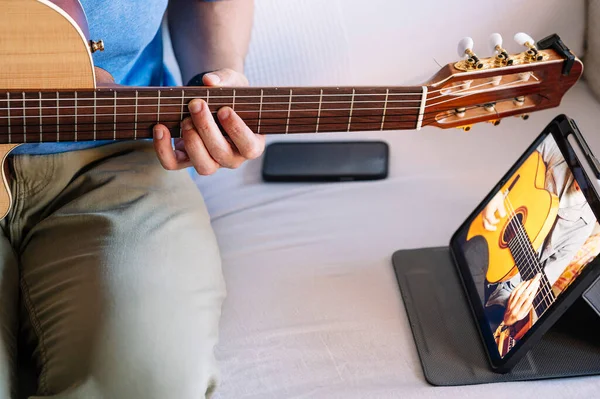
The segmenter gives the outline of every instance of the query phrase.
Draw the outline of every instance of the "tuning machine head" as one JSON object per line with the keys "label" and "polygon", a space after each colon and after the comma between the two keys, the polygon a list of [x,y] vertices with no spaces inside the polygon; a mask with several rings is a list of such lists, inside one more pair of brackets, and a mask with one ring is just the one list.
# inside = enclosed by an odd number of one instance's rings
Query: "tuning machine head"
{"label": "tuning machine head", "polygon": [[473,48],[473,40],[469,37],[465,37],[458,42],[457,51],[460,57],[467,57],[466,62],[470,69],[483,69],[484,65],[472,50]]}
{"label": "tuning machine head", "polygon": [[515,34],[514,39],[517,43],[528,48],[528,49],[525,53],[526,57],[531,61],[539,61],[543,60],[543,55],[539,53],[538,49],[535,46],[535,41],[527,34],[522,32],[518,32],[520,33]]}
{"label": "tuning machine head", "polygon": [[489,39],[489,46],[492,52],[492,53],[496,52],[495,58],[495,62],[496,66],[509,66],[513,64],[513,60],[512,60],[507,52],[502,46],[503,41],[502,36],[498,33],[493,33]]}

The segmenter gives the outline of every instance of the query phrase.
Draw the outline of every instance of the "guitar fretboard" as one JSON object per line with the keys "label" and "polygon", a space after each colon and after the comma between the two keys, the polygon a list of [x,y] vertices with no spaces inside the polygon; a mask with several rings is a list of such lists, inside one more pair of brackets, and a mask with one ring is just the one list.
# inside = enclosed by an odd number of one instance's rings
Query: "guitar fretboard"
{"label": "guitar fretboard", "polygon": [[533,300],[533,306],[538,317],[542,315],[554,301],[555,299],[551,286],[541,264],[522,223],[518,217],[514,217],[510,222],[511,228],[518,233],[507,243],[523,281],[527,281],[533,279],[537,274],[541,274],[540,285],[538,291]]}
{"label": "guitar fretboard", "polygon": [[152,137],[151,127],[158,123],[165,124],[176,138],[180,136],[180,121],[189,116],[188,103],[195,98],[205,99],[213,115],[222,106],[231,106],[254,132],[262,134],[282,134],[357,131],[417,129],[427,124],[431,119],[424,110],[427,97],[424,87],[362,88],[204,88],[200,87],[156,88],[134,88],[125,87],[114,89],[99,89],[87,91],[20,91],[0,92],[0,143],[16,143],[139,139]]}

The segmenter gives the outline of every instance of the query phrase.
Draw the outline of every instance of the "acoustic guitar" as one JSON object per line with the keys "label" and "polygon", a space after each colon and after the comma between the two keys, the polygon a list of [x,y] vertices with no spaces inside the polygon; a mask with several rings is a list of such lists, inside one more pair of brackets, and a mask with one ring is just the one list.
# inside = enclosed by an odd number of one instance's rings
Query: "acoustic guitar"
{"label": "acoustic guitar", "polygon": [[494,335],[500,355],[504,356],[554,301],[555,297],[537,254],[551,230],[558,214],[559,198],[545,189],[546,167],[540,152],[534,151],[501,190],[507,215],[501,219],[495,231],[485,229],[483,223],[483,211],[474,219],[467,234],[467,240],[480,236],[484,237],[488,250],[488,268],[486,274],[486,280],[491,283],[505,281],[519,273],[524,282],[533,279],[537,274],[541,275],[540,286],[533,300],[533,306],[529,315],[511,326],[507,326],[502,323],[497,329]]}
{"label": "acoustic guitar", "polygon": [[[125,87],[97,88],[91,52],[104,50],[102,40],[90,40],[84,13],[78,0],[0,0],[0,158],[3,163],[12,149],[23,143],[104,140],[134,140],[152,138],[152,125],[158,122],[165,124],[176,138],[180,136],[180,122],[188,115],[187,104],[193,98],[203,98],[215,112],[222,106],[231,106],[253,131],[260,134],[281,134],[416,129],[428,126],[469,130],[473,124],[487,121],[497,125],[503,117],[523,115],[559,105],[564,94],[581,77],[583,65],[556,36],[537,42],[523,33],[514,38],[525,47],[523,53],[510,55],[504,50],[499,35],[492,36],[493,56],[481,59],[474,53],[472,40],[466,38],[459,43],[460,60],[444,67],[430,80],[419,86],[399,87],[261,87],[242,88],[168,87]],[[3,185],[0,189],[0,218],[5,217],[11,206],[11,195],[3,174]]]}

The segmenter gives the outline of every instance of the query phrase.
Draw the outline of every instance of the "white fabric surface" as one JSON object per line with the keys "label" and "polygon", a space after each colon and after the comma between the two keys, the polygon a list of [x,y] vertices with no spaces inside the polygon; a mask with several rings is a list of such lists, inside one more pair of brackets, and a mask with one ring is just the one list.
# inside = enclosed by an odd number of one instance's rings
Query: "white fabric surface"
{"label": "white fabric surface", "polygon": [[[251,161],[238,170],[222,170],[213,176],[195,178],[210,211],[221,248],[228,293],[223,312],[218,357],[223,376],[216,398],[447,398],[598,397],[600,378],[588,378],[447,388],[430,387],[424,379],[391,264],[391,256],[396,249],[445,245],[459,224],[544,127],[560,111],[575,118],[595,151],[600,155],[600,106],[584,84],[578,84],[568,95],[560,108],[533,114],[529,121],[510,118],[497,127],[478,125],[470,132],[426,128],[419,132],[362,133],[310,136],[270,137],[268,141],[310,139],[384,138],[391,146],[390,178],[376,182],[319,184],[265,184],[260,179],[261,160]],[[439,69],[432,58],[443,64],[455,60],[455,44],[464,35],[471,34],[486,56],[485,43],[491,31],[503,32],[508,50],[517,51],[511,34],[523,29],[537,39],[556,31],[578,55],[583,47],[583,1],[565,1],[439,2],[309,0],[303,1],[258,0],[255,29],[246,71],[254,85],[348,85],[405,84],[421,82]]]}
{"label": "white fabric surface", "polygon": [[600,99],[600,0],[588,0],[587,31],[587,47],[585,75],[586,79],[598,98]]}
{"label": "white fabric surface", "polygon": [[[217,353],[224,379],[216,398],[444,398],[454,394],[464,398],[546,397],[551,398],[598,397],[600,378],[582,378],[552,381],[446,388],[433,388],[425,382],[391,263],[391,256],[396,249],[445,245],[456,228],[558,111],[551,110],[534,114],[527,122],[512,118],[498,127],[478,126],[468,134],[458,130],[442,131],[427,127],[420,132],[392,132],[385,134],[336,135],[335,139],[363,137],[384,139],[391,145],[390,178],[380,182],[316,184],[264,184],[260,177],[261,160],[252,161],[236,171],[222,170],[213,176],[196,180],[207,202],[222,251],[228,294],[223,311],[220,343]],[[586,85],[577,85],[568,95],[560,111],[575,118],[596,154],[600,153],[600,104],[594,100]]]}

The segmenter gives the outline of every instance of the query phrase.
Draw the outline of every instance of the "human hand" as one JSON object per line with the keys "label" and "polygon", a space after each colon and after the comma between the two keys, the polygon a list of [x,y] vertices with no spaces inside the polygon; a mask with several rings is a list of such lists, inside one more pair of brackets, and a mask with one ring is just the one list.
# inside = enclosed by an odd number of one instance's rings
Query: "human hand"
{"label": "human hand", "polygon": [[[499,191],[484,209],[482,212],[483,224],[485,229],[490,231],[494,231],[497,229],[496,224],[498,224],[500,220],[506,216],[506,210],[504,204],[504,197],[503,192]],[[496,217],[496,211],[498,214],[499,218]]]}
{"label": "human hand", "polygon": [[113,76],[107,71],[103,69],[98,67],[94,67],[95,71],[96,85],[101,87],[102,86],[116,86],[116,84]]}
{"label": "human hand", "polygon": [[540,284],[541,274],[537,274],[533,279],[519,283],[511,294],[509,298],[504,317],[504,325],[511,326],[529,314],[533,306],[533,301],[538,291]]}
{"label": "human hand", "polygon": [[[255,134],[230,107],[223,107],[218,110],[217,116],[221,125],[227,134],[228,138],[223,135],[216,123],[206,102],[200,99],[194,99],[187,105],[192,117],[185,118],[181,123],[182,137],[174,140],[174,148],[171,143],[171,134],[165,125],[157,124],[154,128],[154,146],[158,157],[163,167],[168,170],[175,170],[193,166],[200,175],[208,175],[212,174],[222,167],[231,169],[239,167],[244,161],[259,157],[265,149],[265,136]],[[248,81],[244,75],[231,69],[222,69],[203,76],[203,83],[207,86],[248,86]]]}

